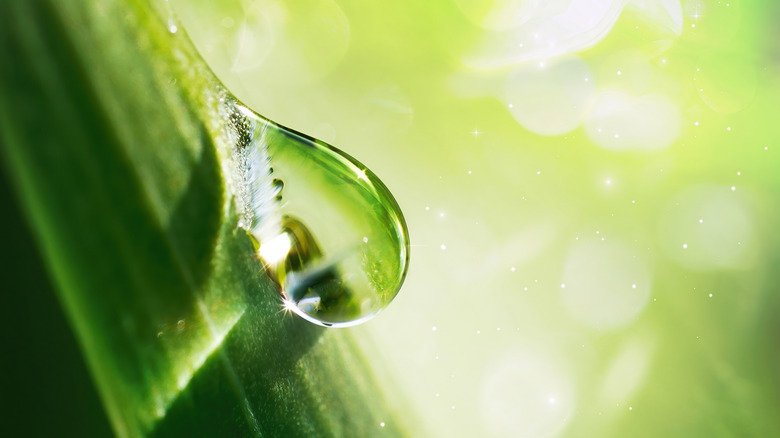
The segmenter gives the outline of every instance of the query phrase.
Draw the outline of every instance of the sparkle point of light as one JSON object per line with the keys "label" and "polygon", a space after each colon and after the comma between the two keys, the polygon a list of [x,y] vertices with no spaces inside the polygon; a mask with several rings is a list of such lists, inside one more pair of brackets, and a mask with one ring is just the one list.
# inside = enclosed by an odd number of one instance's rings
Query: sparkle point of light
{"label": "sparkle point of light", "polygon": [[295,307],[295,303],[292,301],[287,299],[283,299],[283,311],[287,313],[293,311]]}
{"label": "sparkle point of light", "polygon": [[688,245],[686,244],[684,244],[682,245],[683,249],[687,249],[688,247]]}

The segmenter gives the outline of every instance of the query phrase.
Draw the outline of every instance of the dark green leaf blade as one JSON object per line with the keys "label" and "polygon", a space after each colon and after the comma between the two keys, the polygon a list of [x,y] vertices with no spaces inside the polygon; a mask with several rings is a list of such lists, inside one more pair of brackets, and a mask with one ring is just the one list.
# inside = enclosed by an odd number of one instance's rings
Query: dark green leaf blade
{"label": "dark green leaf blade", "polygon": [[394,426],[385,432],[403,432],[347,332],[328,333],[283,313],[274,286],[262,272],[247,234],[240,230],[224,185],[222,160],[229,153],[218,112],[219,86],[182,34],[170,34],[165,10],[140,1],[103,1],[92,4],[38,1],[10,1],[0,6],[0,63],[0,124],[4,162],[36,235],[40,249],[83,350],[116,433],[120,436],[195,434],[244,435],[369,435],[384,422]]}

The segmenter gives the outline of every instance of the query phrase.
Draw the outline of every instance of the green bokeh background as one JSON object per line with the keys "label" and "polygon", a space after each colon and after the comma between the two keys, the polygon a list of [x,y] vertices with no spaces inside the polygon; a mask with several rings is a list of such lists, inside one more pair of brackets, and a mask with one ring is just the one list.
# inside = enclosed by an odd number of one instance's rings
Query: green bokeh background
{"label": "green bokeh background", "polygon": [[[536,2],[448,1],[365,2],[321,0],[296,3],[248,0],[224,2],[174,2],[179,18],[214,71],[237,96],[265,116],[333,144],[361,160],[387,183],[406,215],[412,239],[412,263],[406,284],[394,303],[372,323],[353,329],[371,337],[382,350],[371,362],[394,375],[409,402],[409,415],[418,416],[415,436],[774,436],[780,434],[778,283],[778,209],[780,149],[778,6],[772,1],[700,1],[631,3],[599,39],[574,35],[575,44],[561,56],[552,45],[535,58],[474,66],[473,55],[502,53],[501,44],[526,27],[565,11],[569,4],[587,4],[580,23],[589,19],[601,2],[547,2],[548,14],[530,9]],[[573,69],[555,67],[574,56],[589,74],[593,89],[580,92]],[[532,14],[524,25],[489,22],[491,8],[507,21],[513,11]],[[569,128],[550,136],[537,133],[571,118],[568,105],[583,105]],[[594,130],[611,117],[619,139],[600,137]],[[616,91],[623,102],[612,114],[598,99]],[[569,101],[544,94],[560,89],[572,89],[586,96]],[[513,110],[537,116],[536,123],[513,117]],[[530,78],[540,83],[538,89],[521,85]]]}

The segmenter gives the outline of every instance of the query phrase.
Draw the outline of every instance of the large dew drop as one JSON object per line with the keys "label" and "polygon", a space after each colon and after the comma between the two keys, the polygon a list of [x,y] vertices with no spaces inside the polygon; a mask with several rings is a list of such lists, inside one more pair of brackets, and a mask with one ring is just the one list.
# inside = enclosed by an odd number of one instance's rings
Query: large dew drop
{"label": "large dew drop", "polygon": [[398,292],[407,272],[409,257],[409,244],[407,227],[397,203],[382,182],[362,164],[338,149],[264,119],[230,97],[224,103],[227,117],[233,129],[236,161],[239,175],[238,204],[245,211],[242,224],[256,239],[259,258],[279,287],[285,308],[316,324],[331,327],[344,327],[361,323],[374,316],[391,302]]}

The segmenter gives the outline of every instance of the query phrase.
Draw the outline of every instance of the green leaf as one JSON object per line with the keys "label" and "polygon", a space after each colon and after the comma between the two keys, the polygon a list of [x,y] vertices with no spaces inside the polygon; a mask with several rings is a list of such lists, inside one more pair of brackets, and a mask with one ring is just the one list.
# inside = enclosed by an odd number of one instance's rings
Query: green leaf
{"label": "green leaf", "polygon": [[171,33],[167,4],[128,0],[86,2],[8,1],[0,4],[0,137],[3,162],[38,241],[38,247],[77,337],[117,436],[344,436],[368,436],[377,433],[405,433],[349,331],[325,331],[283,312],[276,288],[262,270],[247,233],[237,227],[238,215],[224,183],[230,149],[218,105],[222,90],[181,29]]}

